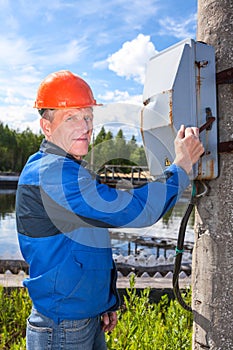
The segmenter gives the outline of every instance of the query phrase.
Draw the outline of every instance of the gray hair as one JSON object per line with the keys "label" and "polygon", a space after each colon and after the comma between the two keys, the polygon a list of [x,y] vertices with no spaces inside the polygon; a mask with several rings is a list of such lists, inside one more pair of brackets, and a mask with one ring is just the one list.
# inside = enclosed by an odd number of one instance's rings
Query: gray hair
{"label": "gray hair", "polygon": [[42,109],[44,110],[39,110],[39,112],[42,118],[43,118],[50,121],[51,122],[53,121],[55,112],[57,110],[53,109]]}

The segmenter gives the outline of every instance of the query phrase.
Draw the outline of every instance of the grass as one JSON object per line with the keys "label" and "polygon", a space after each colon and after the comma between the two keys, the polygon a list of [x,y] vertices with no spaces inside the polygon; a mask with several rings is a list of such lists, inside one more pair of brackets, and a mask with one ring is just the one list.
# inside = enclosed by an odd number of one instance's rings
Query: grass
{"label": "grass", "polygon": [[[164,295],[158,305],[149,301],[150,288],[146,288],[138,295],[134,286],[134,279],[132,278],[130,287],[126,292],[121,309],[118,312],[118,322],[117,326],[112,333],[106,335],[106,339],[109,350],[190,350],[192,339],[192,325],[193,321],[191,313],[183,310],[176,300],[169,300],[168,296]],[[0,350],[26,350],[25,334],[26,320],[30,312],[31,306],[31,302],[26,289],[22,288],[14,289],[4,289],[0,285]],[[189,290],[186,301],[189,302],[191,298],[191,294]]]}

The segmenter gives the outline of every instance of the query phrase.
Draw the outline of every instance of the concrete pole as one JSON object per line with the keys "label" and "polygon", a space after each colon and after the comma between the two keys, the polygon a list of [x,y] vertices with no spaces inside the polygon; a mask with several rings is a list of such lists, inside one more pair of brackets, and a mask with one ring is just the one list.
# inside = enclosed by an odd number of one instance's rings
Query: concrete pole
{"label": "concrete pole", "polygon": [[[199,200],[196,211],[195,226],[196,245],[193,255],[193,299],[194,319],[193,350],[205,349],[226,350],[233,350],[233,153],[220,153],[219,158],[219,168],[220,174],[218,178],[208,182],[210,190],[208,195]],[[216,66],[217,72],[233,67],[233,0],[198,0],[198,19],[197,40],[202,41],[214,46],[216,51]],[[233,141],[233,84],[218,85],[217,91],[218,103],[219,137],[219,142]]]}

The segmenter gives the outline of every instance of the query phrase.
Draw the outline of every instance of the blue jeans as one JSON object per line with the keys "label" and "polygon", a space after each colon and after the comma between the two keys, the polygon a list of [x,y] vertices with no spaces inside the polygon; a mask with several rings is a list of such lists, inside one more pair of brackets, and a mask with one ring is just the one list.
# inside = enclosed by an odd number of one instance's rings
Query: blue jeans
{"label": "blue jeans", "polygon": [[51,319],[43,315],[33,308],[30,316],[27,321],[26,341],[27,345],[27,350],[107,350],[104,333],[101,328],[101,321],[100,317],[84,319],[82,320],[64,320],[58,325]]}

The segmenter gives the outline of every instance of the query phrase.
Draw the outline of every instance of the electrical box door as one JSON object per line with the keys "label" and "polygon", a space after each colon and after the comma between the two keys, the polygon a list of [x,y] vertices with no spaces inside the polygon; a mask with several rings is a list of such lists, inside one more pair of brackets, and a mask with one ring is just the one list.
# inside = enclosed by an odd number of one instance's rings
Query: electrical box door
{"label": "electrical box door", "polygon": [[217,142],[216,95],[215,66],[215,55],[213,47],[200,42],[196,42],[191,39],[187,39],[159,53],[150,60],[147,67],[143,96],[144,107],[141,112],[141,131],[149,168],[151,175],[156,177],[161,175],[164,169],[173,162],[175,156],[174,147],[174,140],[178,130],[183,123],[186,126],[196,126],[199,128],[211,118],[215,121],[200,133],[200,138],[205,148],[205,152],[198,163],[194,167],[191,177],[197,179],[211,179],[218,176]]}

